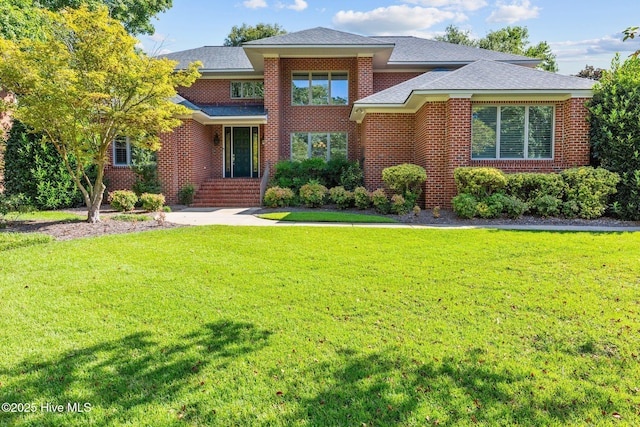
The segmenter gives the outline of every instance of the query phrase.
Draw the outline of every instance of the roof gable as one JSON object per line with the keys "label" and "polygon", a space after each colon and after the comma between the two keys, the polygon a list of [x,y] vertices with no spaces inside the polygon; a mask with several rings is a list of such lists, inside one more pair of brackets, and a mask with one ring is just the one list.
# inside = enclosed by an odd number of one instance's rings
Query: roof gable
{"label": "roof gable", "polygon": [[244,43],[243,46],[249,47],[254,46],[288,46],[292,45],[299,46],[351,46],[355,45],[360,46],[366,46],[393,45],[392,42],[380,40],[355,34],[344,32],[322,27],[317,27],[311,29],[265,38]]}
{"label": "roof gable", "polygon": [[251,63],[242,47],[207,46],[158,56],[178,61],[177,69],[186,69],[189,63],[197,61],[201,61],[203,65],[200,72],[213,71],[254,71]]}
{"label": "roof gable", "polygon": [[389,64],[408,64],[425,63],[437,65],[455,64],[468,63],[479,60],[490,60],[526,64],[534,66],[541,62],[539,59],[529,57],[468,46],[410,36],[383,36],[374,38],[378,40],[396,44],[389,60]]}

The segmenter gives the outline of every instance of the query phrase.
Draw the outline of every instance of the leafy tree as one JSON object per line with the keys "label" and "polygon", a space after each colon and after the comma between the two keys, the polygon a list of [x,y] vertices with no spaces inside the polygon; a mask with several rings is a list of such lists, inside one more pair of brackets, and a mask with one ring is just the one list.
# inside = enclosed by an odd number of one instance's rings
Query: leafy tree
{"label": "leafy tree", "polygon": [[585,68],[580,71],[576,74],[577,77],[586,78],[588,78],[596,81],[601,79],[603,75],[604,70],[600,68],[596,68],[593,66],[589,65],[585,65]]}
{"label": "leafy tree", "polygon": [[285,34],[288,32],[278,24],[271,24],[259,23],[255,26],[250,26],[244,23],[240,26],[233,26],[229,34],[222,45],[227,46],[240,46],[245,42]]}
{"label": "leafy tree", "polygon": [[110,17],[121,21],[130,34],[153,34],[155,30],[151,22],[152,17],[171,8],[173,0],[42,0],[0,0],[0,37],[16,40],[18,39],[38,37],[41,32],[41,16],[38,9],[42,8],[54,11],[59,11],[65,8],[78,8],[84,5],[88,6],[92,11],[104,5],[108,8]]}
{"label": "leafy tree", "polygon": [[612,63],[610,72],[606,72],[594,89],[594,96],[589,103],[590,119],[590,136],[593,158],[603,167],[622,176],[618,186],[618,192],[615,197],[614,210],[617,214],[626,219],[640,220],[640,58],[631,57],[621,64],[618,55]]}
{"label": "leafy tree", "polygon": [[467,31],[460,30],[456,25],[450,25],[446,27],[444,35],[435,37],[435,40],[440,41],[456,44],[469,46],[476,47],[478,46],[478,40],[471,38],[471,32],[467,30]]}
{"label": "leafy tree", "polygon": [[[43,141],[52,144],[61,156],[88,209],[88,222],[99,222],[99,211],[105,188],[103,181],[105,167],[112,142],[119,135],[128,135],[133,145],[151,149],[159,149],[159,134],[170,131],[181,123],[175,115],[186,114],[188,110],[171,102],[169,98],[175,95],[175,86],[190,86],[198,76],[197,68],[200,64],[191,64],[187,70],[174,73],[175,61],[153,58],[135,49],[136,40],[127,34],[121,23],[109,17],[105,6],[93,11],[84,6],[79,9],[65,9],[59,14],[42,11],[46,23],[43,27],[44,37],[40,40],[26,39],[16,42],[0,38],[0,81],[4,87],[16,94],[20,101],[12,107],[15,117],[34,130],[43,134]],[[91,177],[86,173],[90,165],[95,165],[96,177]]]}
{"label": "leafy tree", "polygon": [[[38,209],[55,209],[76,206],[82,202],[82,196],[68,172],[59,154],[51,144],[41,144],[42,135],[28,131],[20,121],[14,121],[6,146],[5,159],[6,168],[5,185],[5,191],[7,195],[21,195],[25,203]],[[71,162],[75,167],[75,160],[71,158]]]}
{"label": "leafy tree", "polygon": [[471,38],[470,31],[463,31],[453,25],[449,25],[446,30],[444,35],[436,37],[436,40],[486,49],[502,52],[526,56],[543,60],[537,68],[553,72],[557,71],[556,55],[552,52],[549,45],[545,40],[535,45],[530,45],[528,30],[526,27],[516,26],[512,27],[508,26],[499,30],[491,31],[484,37],[477,40]]}
{"label": "leafy tree", "polygon": [[[640,28],[640,27],[636,26],[632,27],[629,27],[623,31],[624,36],[623,41],[625,41],[629,39],[636,39],[634,38],[638,35]],[[640,50],[637,50],[631,55],[635,58],[637,58],[640,54]]]}

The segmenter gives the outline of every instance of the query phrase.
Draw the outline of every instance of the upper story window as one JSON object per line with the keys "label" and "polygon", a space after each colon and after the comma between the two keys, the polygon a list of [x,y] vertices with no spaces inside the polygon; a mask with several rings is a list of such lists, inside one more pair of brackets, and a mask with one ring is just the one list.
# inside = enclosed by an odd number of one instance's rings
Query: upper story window
{"label": "upper story window", "polygon": [[524,106],[511,105],[501,106],[485,106],[475,106],[472,110],[472,159],[553,159],[554,122],[554,106],[548,105]]}
{"label": "upper story window", "polygon": [[294,72],[292,76],[292,105],[348,105],[348,72]]}
{"label": "upper story window", "polygon": [[114,140],[113,147],[113,166],[131,166],[131,145],[128,137],[120,136]]}
{"label": "upper story window", "polygon": [[341,158],[347,159],[347,133],[342,132],[330,133],[318,133],[296,132],[291,134],[291,160],[300,161],[309,158],[319,157],[328,161],[332,159]]}
{"label": "upper story window", "polygon": [[231,81],[231,98],[236,99],[260,99],[264,98],[264,83],[259,81]]}

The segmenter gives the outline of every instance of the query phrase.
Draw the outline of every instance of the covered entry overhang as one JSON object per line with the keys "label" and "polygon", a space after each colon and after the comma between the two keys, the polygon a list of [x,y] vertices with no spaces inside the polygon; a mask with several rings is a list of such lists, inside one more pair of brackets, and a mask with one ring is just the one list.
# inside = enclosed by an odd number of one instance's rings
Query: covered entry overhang
{"label": "covered entry overhang", "polygon": [[176,104],[185,106],[191,110],[190,114],[177,117],[183,119],[192,119],[204,125],[259,125],[267,123],[267,114],[263,104],[244,105],[240,104],[214,105],[198,105],[193,103],[178,95],[171,99]]}

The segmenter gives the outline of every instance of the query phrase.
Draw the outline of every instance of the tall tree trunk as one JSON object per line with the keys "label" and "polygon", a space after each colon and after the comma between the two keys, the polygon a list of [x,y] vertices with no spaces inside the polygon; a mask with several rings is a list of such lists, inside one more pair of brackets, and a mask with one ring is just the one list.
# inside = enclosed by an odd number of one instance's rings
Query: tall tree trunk
{"label": "tall tree trunk", "polygon": [[100,209],[103,198],[104,192],[106,188],[102,182],[101,176],[97,181],[93,191],[90,198],[85,198],[87,203],[88,211],[87,222],[92,223],[96,223],[100,222]]}

